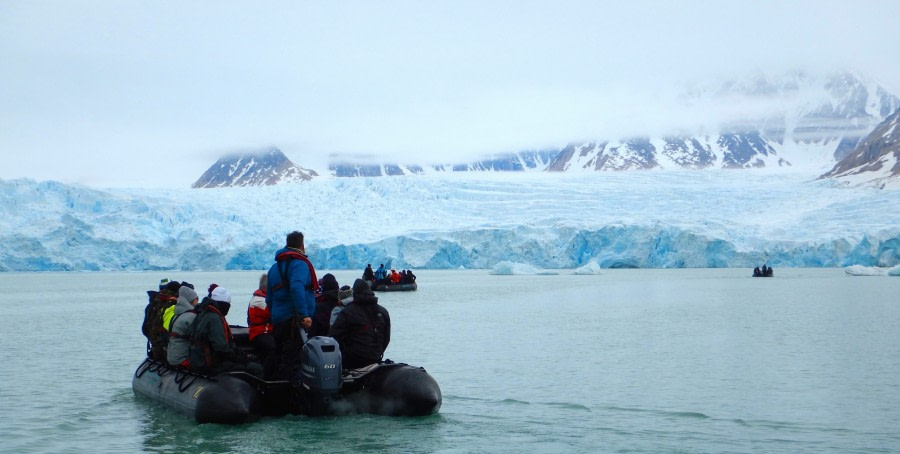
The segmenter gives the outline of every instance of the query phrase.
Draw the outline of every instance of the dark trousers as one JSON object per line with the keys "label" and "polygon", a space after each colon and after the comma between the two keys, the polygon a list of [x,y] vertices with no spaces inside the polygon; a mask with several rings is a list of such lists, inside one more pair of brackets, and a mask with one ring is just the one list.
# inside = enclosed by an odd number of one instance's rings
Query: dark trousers
{"label": "dark trousers", "polygon": [[267,379],[274,376],[278,364],[277,343],[272,333],[263,333],[258,335],[251,341],[251,345],[259,363],[263,366],[264,372],[263,376]]}
{"label": "dark trousers", "polygon": [[302,355],[302,349],[305,342],[300,333],[302,327],[298,319],[292,318],[285,321],[274,324],[274,328],[273,332],[277,347],[278,360],[277,364],[274,368],[274,378],[279,379],[288,379],[293,386],[300,386],[300,370]]}

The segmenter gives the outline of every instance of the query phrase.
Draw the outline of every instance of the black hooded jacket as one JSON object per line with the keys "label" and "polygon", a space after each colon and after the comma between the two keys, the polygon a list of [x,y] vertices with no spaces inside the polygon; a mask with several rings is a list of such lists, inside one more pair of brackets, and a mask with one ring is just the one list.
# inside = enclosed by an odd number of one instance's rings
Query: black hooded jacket
{"label": "black hooded jacket", "polygon": [[388,311],[378,303],[378,298],[370,291],[360,294],[355,294],[353,301],[340,312],[329,331],[329,336],[335,338],[341,349],[343,368],[348,369],[354,369],[378,362],[382,359],[383,354],[390,341],[390,333],[391,325]]}

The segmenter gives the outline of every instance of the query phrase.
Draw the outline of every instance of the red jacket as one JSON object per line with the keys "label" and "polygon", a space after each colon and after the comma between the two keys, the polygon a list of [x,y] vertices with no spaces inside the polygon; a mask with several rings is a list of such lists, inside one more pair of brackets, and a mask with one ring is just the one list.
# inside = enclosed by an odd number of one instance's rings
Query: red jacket
{"label": "red jacket", "polygon": [[251,299],[248,306],[247,321],[249,329],[249,338],[251,341],[260,334],[267,333],[272,333],[273,329],[270,310],[267,306],[265,300],[265,291],[260,290],[256,290]]}

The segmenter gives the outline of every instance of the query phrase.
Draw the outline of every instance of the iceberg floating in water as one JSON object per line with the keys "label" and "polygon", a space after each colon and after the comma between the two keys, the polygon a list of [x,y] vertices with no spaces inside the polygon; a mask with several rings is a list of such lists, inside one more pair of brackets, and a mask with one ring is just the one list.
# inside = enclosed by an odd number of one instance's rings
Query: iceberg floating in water
{"label": "iceberg floating in water", "polygon": [[497,275],[558,275],[558,272],[539,269],[527,264],[504,261],[495,265],[490,274]]}
{"label": "iceberg floating in water", "polygon": [[845,268],[845,273],[849,275],[856,276],[884,276],[888,274],[888,270],[886,269],[875,267],[870,267],[858,265],[853,265]]}
{"label": "iceberg floating in water", "polygon": [[602,269],[599,264],[595,261],[591,261],[585,265],[574,270],[572,274],[581,275],[597,275],[602,274]]}

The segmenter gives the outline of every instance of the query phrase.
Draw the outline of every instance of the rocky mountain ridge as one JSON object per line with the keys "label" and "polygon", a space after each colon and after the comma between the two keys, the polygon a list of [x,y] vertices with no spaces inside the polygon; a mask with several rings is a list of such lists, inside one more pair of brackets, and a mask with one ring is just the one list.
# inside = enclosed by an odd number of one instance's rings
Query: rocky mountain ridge
{"label": "rocky mountain ridge", "polygon": [[819,179],[833,178],[848,184],[869,184],[883,188],[889,185],[900,187],[900,109],[887,118],[866,137],[845,157],[841,160],[828,172],[822,175]]}

